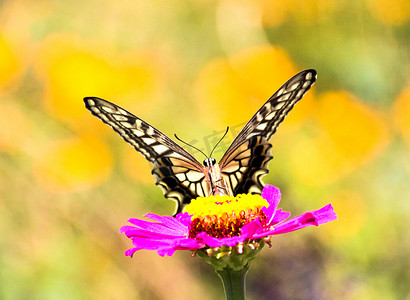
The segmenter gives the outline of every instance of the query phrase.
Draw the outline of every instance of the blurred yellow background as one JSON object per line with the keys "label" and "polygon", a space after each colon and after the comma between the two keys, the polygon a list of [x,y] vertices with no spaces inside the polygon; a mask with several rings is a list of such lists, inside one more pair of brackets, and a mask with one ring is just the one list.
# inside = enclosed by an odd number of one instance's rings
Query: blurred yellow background
{"label": "blurred yellow background", "polygon": [[[410,265],[410,205],[409,172],[410,123],[409,28],[410,8],[408,0],[352,0],[341,1],[329,0],[237,0],[115,1],[5,0],[0,5],[0,299],[222,299],[222,285],[209,267],[186,251],[164,258],[147,251],[137,252],[132,260],[122,254],[132,244],[117,231],[131,217],[141,218],[145,213],[172,214],[175,204],[164,199],[150,174],[149,164],[109,128],[90,114],[83,105],[83,96],[98,96],[122,106],[170,136],[174,133],[207,153],[227,126],[231,126],[231,132],[214,153],[219,159],[234,136],[264,102],[289,78],[303,69],[314,68],[319,72],[316,85],[293,110],[272,139],[274,159],[270,164],[270,173],[264,181],[282,190],[281,208],[296,215],[332,202],[340,220],[326,225],[272,238],[273,247],[262,251],[248,274],[248,299],[409,299]],[[201,161],[203,157],[197,152],[187,149]]]}

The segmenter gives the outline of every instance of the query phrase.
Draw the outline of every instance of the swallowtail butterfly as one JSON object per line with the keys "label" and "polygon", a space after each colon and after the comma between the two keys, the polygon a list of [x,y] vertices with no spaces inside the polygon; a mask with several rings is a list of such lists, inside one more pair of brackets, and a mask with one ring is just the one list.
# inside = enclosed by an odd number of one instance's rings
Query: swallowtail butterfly
{"label": "swallowtail butterfly", "polygon": [[262,177],[268,173],[268,163],[272,159],[270,139],[288,113],[312,86],[316,79],[316,70],[311,69],[300,72],[290,79],[275,93],[267,101],[254,115],[235,138],[221,159],[218,165],[213,158],[206,158],[203,165],[180,146],[160,131],[124,109],[108,101],[95,97],[84,97],[85,106],[94,115],[113,128],[124,140],[130,144],[152,164],[152,173],[158,186],[162,188],[165,197],[177,203],[177,213],[182,211],[183,207],[193,199],[214,194],[222,194],[235,195],[243,193],[260,194],[263,187]]}

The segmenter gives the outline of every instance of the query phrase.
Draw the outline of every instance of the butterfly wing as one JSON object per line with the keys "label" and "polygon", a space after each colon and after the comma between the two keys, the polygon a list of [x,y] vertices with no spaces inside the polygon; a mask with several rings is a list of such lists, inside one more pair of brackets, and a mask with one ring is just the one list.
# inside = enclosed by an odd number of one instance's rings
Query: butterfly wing
{"label": "butterfly wing", "polygon": [[95,97],[86,97],[84,100],[86,108],[94,115],[113,128],[126,142],[130,144],[148,160],[152,165],[152,173],[155,179],[156,184],[162,189],[166,198],[177,202],[177,213],[182,211],[184,206],[197,197],[206,195],[206,184],[204,180],[203,166],[193,157],[181,147],[160,131],[124,109],[108,101]]}
{"label": "butterfly wing", "polygon": [[315,70],[311,69],[300,72],[290,79],[272,96],[268,100],[256,113],[245,126],[234,140],[220,161],[221,172],[227,183],[231,188],[234,195],[242,193],[249,193],[260,194],[263,187],[262,177],[268,173],[268,163],[273,157],[271,153],[272,146],[269,142],[270,139],[289,112],[311,87],[315,82],[317,74]]}

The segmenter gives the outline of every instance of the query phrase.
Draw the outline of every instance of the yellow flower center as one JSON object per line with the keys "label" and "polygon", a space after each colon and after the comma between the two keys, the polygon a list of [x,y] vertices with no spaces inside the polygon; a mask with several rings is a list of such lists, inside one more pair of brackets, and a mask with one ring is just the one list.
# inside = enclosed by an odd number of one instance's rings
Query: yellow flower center
{"label": "yellow flower center", "polygon": [[264,213],[261,209],[269,206],[268,202],[259,195],[242,194],[234,197],[228,196],[216,196],[200,197],[191,201],[191,203],[185,207],[184,211],[192,215],[192,220],[189,237],[194,238],[198,233],[206,231],[211,236],[218,238],[237,236],[241,234],[240,228],[258,217],[263,225],[266,221],[266,217]]}

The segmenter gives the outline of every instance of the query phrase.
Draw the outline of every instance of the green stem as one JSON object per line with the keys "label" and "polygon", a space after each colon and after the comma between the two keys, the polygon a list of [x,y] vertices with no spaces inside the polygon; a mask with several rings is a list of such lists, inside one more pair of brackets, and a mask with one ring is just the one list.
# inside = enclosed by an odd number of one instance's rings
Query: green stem
{"label": "green stem", "polygon": [[245,280],[246,274],[250,267],[251,262],[262,249],[264,245],[263,240],[259,240],[255,241],[251,241],[245,245],[241,244],[241,248],[237,245],[235,248],[226,246],[222,246],[217,248],[206,248],[195,252],[198,256],[213,267],[215,271],[222,280],[225,292],[226,300],[245,300]]}
{"label": "green stem", "polygon": [[245,300],[245,280],[246,274],[249,269],[249,263],[242,269],[238,270],[234,270],[230,268],[225,268],[222,270],[218,270],[216,271],[223,283],[225,294],[226,300]]}

